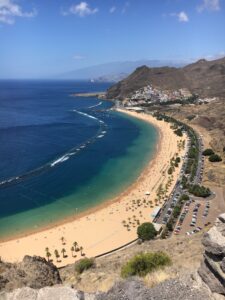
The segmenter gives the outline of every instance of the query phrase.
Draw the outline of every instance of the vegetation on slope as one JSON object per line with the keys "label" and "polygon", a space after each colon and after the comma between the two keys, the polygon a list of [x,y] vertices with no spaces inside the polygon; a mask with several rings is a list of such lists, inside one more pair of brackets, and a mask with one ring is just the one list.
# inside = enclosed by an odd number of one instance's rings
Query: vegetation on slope
{"label": "vegetation on slope", "polygon": [[80,260],[75,264],[75,271],[79,274],[83,273],[84,271],[89,269],[94,266],[94,259],[92,258],[84,258]]}
{"label": "vegetation on slope", "polygon": [[158,269],[162,268],[166,266],[171,265],[171,260],[169,256],[165,253],[163,252],[158,252],[154,253],[148,252],[150,253],[141,253],[135,256],[130,260],[122,267],[121,274],[122,277],[125,278],[132,276],[138,275],[139,276],[144,276]]}

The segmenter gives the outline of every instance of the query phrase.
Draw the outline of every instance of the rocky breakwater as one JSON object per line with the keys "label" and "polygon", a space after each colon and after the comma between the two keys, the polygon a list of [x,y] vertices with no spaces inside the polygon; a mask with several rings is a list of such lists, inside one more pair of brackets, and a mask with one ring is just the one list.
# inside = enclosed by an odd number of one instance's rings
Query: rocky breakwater
{"label": "rocky breakwater", "polygon": [[216,221],[214,226],[204,235],[202,242],[205,248],[204,259],[198,271],[201,278],[204,282],[210,289],[214,293],[225,295],[225,213],[218,217]]}

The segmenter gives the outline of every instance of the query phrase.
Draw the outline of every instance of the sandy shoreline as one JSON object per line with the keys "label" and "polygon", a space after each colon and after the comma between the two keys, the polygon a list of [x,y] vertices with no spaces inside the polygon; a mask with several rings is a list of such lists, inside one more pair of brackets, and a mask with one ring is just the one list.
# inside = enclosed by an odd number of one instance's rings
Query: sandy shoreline
{"label": "sandy shoreline", "polygon": [[[179,151],[177,143],[182,139],[175,135],[171,129],[169,123],[158,121],[151,116],[143,114],[138,114],[131,112],[125,112],[130,115],[151,123],[159,130],[160,134],[159,143],[155,152],[154,157],[148,164],[136,182],[132,185],[116,198],[106,202],[77,216],[66,219],[62,223],[35,233],[19,238],[0,243],[0,257],[4,260],[11,262],[20,261],[24,255],[35,255],[46,256],[45,248],[48,247],[54,263],[59,267],[74,262],[82,257],[80,252],[70,252],[74,242],[83,247],[83,252],[89,257],[95,256],[121,246],[135,239],[136,237],[136,229],[139,222],[152,221],[151,213],[155,206],[162,206],[164,202],[164,198],[155,202],[157,191],[160,184],[163,186],[168,182],[169,176],[167,172],[170,160],[177,152],[181,157],[184,153],[184,148]],[[170,193],[175,183],[180,170],[181,164],[173,174],[173,180],[167,190],[167,195]],[[54,254],[54,250],[58,250],[60,255],[59,261],[57,262]],[[65,247],[67,257],[63,258],[61,251]],[[61,241],[62,236],[66,242]],[[145,194],[150,191],[150,195]]]}

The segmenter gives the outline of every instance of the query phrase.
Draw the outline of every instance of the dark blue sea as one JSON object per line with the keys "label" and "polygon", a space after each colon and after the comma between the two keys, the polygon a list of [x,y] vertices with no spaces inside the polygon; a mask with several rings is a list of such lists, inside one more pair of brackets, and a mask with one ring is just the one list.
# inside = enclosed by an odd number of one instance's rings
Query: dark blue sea
{"label": "dark blue sea", "polygon": [[45,226],[94,206],[117,195],[137,178],[149,158],[153,154],[157,140],[157,132],[152,126],[141,121],[111,110],[113,103],[109,101],[103,101],[96,98],[78,97],[72,97],[71,94],[84,92],[105,91],[110,85],[106,83],[98,83],[67,81],[0,81],[0,237],[14,236],[23,232]]}

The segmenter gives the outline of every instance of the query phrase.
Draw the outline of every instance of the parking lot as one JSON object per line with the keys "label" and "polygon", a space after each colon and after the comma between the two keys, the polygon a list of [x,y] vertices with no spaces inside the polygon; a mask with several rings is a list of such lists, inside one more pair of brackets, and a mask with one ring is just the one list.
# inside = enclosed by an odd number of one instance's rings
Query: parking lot
{"label": "parking lot", "polygon": [[174,234],[191,235],[203,230],[205,227],[211,225],[212,218],[213,212],[212,205],[213,207],[213,200],[209,200],[205,199],[199,200],[193,199],[188,201],[187,201],[182,210],[182,212],[178,220],[174,229]]}

